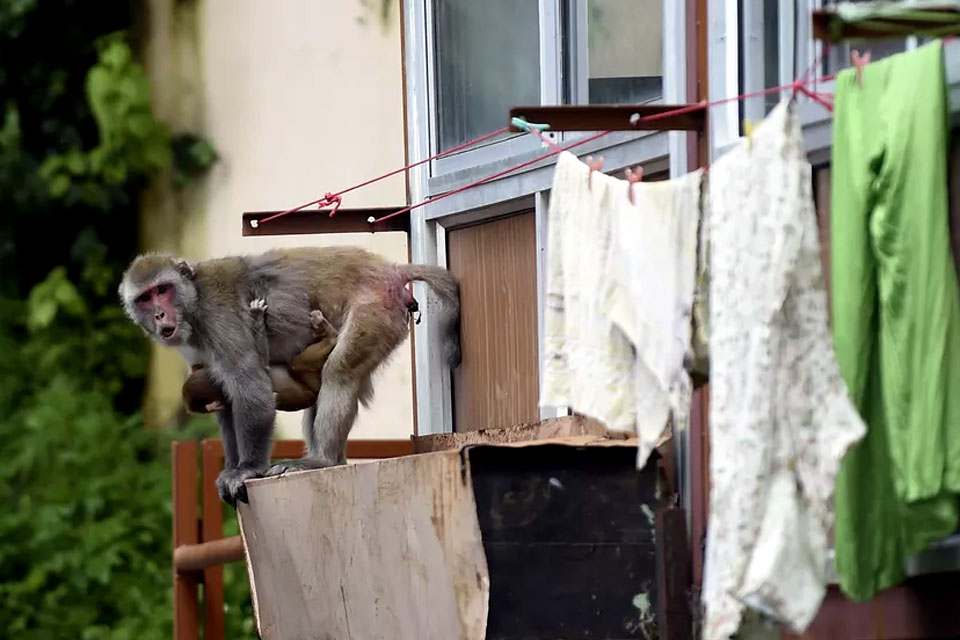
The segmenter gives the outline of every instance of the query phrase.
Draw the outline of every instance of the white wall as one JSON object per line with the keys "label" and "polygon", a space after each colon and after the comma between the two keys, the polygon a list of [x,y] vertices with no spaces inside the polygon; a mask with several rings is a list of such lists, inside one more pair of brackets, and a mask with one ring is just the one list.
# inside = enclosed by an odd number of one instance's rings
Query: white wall
{"label": "white wall", "polygon": [[[201,185],[201,222],[190,227],[203,238],[187,237],[180,242],[199,258],[256,252],[279,246],[357,244],[400,262],[408,261],[404,234],[311,235],[247,238],[241,236],[241,214],[246,211],[285,209],[404,165],[401,47],[398,5],[392,7],[387,26],[382,25],[378,11],[357,0],[201,0],[195,20],[201,129],[222,157]],[[413,419],[410,344],[408,340],[374,380],[375,400],[370,410],[362,410],[352,436],[356,438],[406,438],[412,431]],[[403,205],[406,201],[404,178],[400,175],[345,196],[343,207]],[[300,414],[280,413],[278,437],[300,437]]]}

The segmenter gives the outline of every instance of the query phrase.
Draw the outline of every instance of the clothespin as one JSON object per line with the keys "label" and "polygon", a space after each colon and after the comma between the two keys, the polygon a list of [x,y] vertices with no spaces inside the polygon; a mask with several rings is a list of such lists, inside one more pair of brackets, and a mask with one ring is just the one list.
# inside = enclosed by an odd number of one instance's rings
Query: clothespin
{"label": "clothespin", "polygon": [[550,125],[548,124],[529,123],[523,117],[513,117],[511,120],[511,125],[526,132],[530,132],[532,129],[541,132],[550,129]]}
{"label": "clothespin", "polygon": [[602,156],[595,162],[593,159],[593,156],[588,156],[586,163],[590,167],[590,172],[588,178],[588,187],[592,190],[592,176],[595,171],[601,171],[604,160]]}
{"label": "clothespin", "polygon": [[634,204],[633,185],[638,182],[641,182],[643,177],[643,166],[638,166],[635,172],[629,168],[625,169],[625,176],[628,183],[628,199],[631,204]]}
{"label": "clothespin", "polygon": [[751,153],[753,149],[753,136],[754,126],[751,120],[744,120],[743,123],[744,132],[748,142],[748,149]]}
{"label": "clothespin", "polygon": [[871,58],[871,54],[869,51],[861,55],[859,51],[853,50],[851,53],[851,60],[856,72],[856,79],[859,86],[861,89],[863,86],[863,68],[870,63]]}

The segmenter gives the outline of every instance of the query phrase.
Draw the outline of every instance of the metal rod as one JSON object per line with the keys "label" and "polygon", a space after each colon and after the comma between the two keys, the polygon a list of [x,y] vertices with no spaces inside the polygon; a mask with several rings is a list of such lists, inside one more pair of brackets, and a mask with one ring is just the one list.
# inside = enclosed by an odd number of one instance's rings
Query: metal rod
{"label": "metal rod", "polygon": [[[549,125],[549,131],[687,131],[703,132],[706,120],[706,109],[699,109],[645,121],[645,118],[697,105],[657,105],[573,105],[551,106],[518,106],[510,109],[510,118],[522,118],[528,122]],[[518,132],[522,130],[511,125],[511,130]],[[639,120],[639,124],[633,124]]]}
{"label": "metal rod", "polygon": [[244,213],[242,217],[242,236],[262,236],[337,233],[366,233],[396,231],[409,232],[409,220],[407,216],[397,216],[377,224],[372,224],[372,220],[386,216],[405,207],[402,206],[379,208],[339,208],[335,216],[329,217],[330,209],[320,210],[316,209],[295,211],[272,220],[264,224],[260,224],[260,220],[276,215],[280,211],[250,212]]}

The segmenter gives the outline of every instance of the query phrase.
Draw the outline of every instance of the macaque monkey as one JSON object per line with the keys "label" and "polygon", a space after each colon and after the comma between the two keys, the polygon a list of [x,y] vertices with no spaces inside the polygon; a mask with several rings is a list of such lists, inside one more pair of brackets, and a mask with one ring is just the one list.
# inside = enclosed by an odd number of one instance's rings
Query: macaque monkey
{"label": "macaque monkey", "polygon": [[[222,391],[226,401],[217,413],[226,462],[216,482],[221,498],[230,504],[247,500],[245,479],[346,463],[345,445],[361,402],[366,404],[371,396],[371,376],[408,336],[411,298],[408,283],[423,280],[436,294],[440,304],[434,310],[444,342],[444,358],[451,368],[459,365],[459,287],[456,279],[448,270],[434,266],[391,263],[373,253],[352,247],[274,249],[259,255],[226,257],[192,264],[164,253],[139,255],[128,268],[118,289],[128,316],[158,343],[178,349],[190,365],[201,364]],[[258,354],[256,322],[248,307],[261,293],[270,312],[258,322],[264,325],[269,364],[289,368],[295,356],[315,340],[310,311],[318,309],[340,334],[323,367],[316,403],[304,413],[305,457],[268,466],[276,408],[271,379]]]}
{"label": "macaque monkey", "polygon": [[[336,343],[337,331],[318,310],[310,311],[315,341],[292,359],[289,368],[278,365],[270,365],[264,322],[257,322],[258,315],[261,319],[266,310],[265,299],[259,298],[251,302],[250,308],[255,320],[254,328],[262,365],[267,369],[271,380],[277,411],[296,411],[309,408],[315,403],[320,386],[322,368]],[[201,365],[195,363],[182,388],[182,394],[185,405],[190,412],[200,414],[221,411],[226,401],[222,390]]]}

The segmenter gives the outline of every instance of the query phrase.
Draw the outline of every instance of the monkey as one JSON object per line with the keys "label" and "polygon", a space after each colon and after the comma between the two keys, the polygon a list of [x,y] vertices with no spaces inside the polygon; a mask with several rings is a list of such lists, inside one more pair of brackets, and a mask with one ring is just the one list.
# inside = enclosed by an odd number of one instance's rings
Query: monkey
{"label": "monkey", "polygon": [[[337,331],[324,317],[319,310],[312,310],[311,315],[315,341],[292,359],[289,368],[276,365],[270,366],[268,358],[269,354],[264,325],[261,321],[254,324],[255,336],[258,352],[263,366],[268,368],[277,410],[284,411],[298,411],[312,406],[316,400],[321,380],[321,370],[336,342]],[[225,401],[222,390],[214,382],[201,365],[193,365],[191,373],[182,386],[182,394],[185,406],[192,413],[200,414],[220,411]],[[262,317],[266,310],[266,303],[262,297],[251,301],[251,312]]]}
{"label": "monkey", "polygon": [[[424,281],[437,295],[436,324],[443,338],[442,357],[451,369],[460,365],[460,311],[458,279],[447,269],[435,266],[392,263],[373,253],[357,247],[302,247],[271,250],[258,255],[232,256],[202,261],[195,264],[163,252],[138,255],[126,269],[117,291],[127,314],[153,341],[178,350],[190,365],[201,364],[222,389],[226,402],[216,414],[224,449],[224,467],[217,479],[218,494],[230,505],[248,501],[244,482],[252,477],[346,464],[345,444],[361,403],[366,405],[372,397],[371,377],[408,336],[411,316],[408,283]],[[254,320],[246,310],[259,291],[265,291],[265,302],[270,310],[266,331],[270,364],[286,365],[312,341],[310,310],[319,309],[340,334],[321,371],[321,383],[316,402],[304,412],[303,433],[307,452],[303,458],[268,464],[276,407],[270,378],[257,354]]]}

